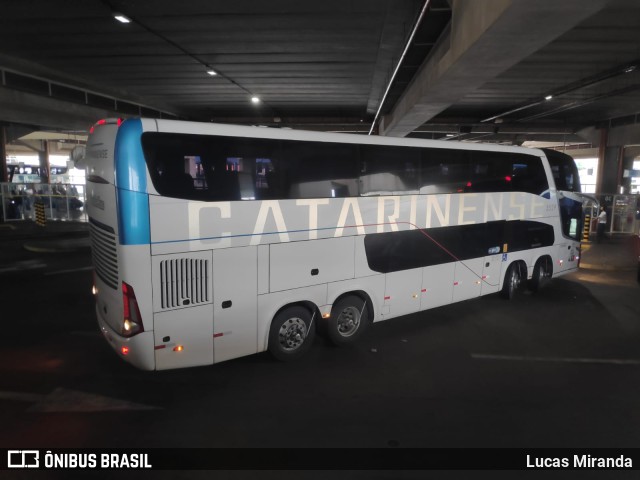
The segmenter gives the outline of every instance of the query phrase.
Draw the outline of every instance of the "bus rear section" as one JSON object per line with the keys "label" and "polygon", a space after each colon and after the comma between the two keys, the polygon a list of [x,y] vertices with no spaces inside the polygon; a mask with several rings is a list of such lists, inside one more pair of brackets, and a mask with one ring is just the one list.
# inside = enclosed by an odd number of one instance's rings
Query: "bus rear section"
{"label": "bus rear section", "polygon": [[[139,179],[126,178],[126,163],[120,166],[120,179],[116,174],[116,149],[130,162],[136,161],[135,142],[131,142],[131,137],[137,136],[139,140],[140,121],[128,122],[124,127],[119,119],[100,120],[91,130],[86,149],[87,209],[89,220],[94,271],[94,291],[98,324],[106,340],[119,355],[140,369],[151,370],[155,368],[153,349],[152,314],[138,299],[151,296],[148,231],[148,217],[144,222],[144,205],[148,202]],[[132,222],[136,227],[131,229]]]}

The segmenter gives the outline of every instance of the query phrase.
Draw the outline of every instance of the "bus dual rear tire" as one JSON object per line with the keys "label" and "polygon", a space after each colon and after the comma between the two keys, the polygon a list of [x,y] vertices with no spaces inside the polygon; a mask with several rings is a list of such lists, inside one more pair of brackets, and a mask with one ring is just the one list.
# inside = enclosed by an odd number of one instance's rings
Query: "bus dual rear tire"
{"label": "bus dual rear tire", "polygon": [[315,336],[315,326],[312,325],[313,317],[309,310],[298,305],[285,308],[276,315],[271,325],[269,335],[268,349],[272,356],[281,361],[291,361],[296,360],[304,355],[312,346]]}
{"label": "bus dual rear tire", "polygon": [[549,257],[543,257],[538,259],[534,267],[533,273],[531,278],[528,283],[528,288],[533,292],[537,292],[546,285],[549,281],[553,273],[552,263]]}
{"label": "bus dual rear tire", "polygon": [[502,297],[508,300],[513,299],[521,288],[522,280],[522,274],[520,266],[517,261],[510,264],[504,278],[503,286],[500,293]]}
{"label": "bus dual rear tire", "polygon": [[332,308],[330,317],[324,321],[324,330],[329,341],[336,346],[341,346],[355,343],[364,334],[368,327],[370,322],[368,309],[364,300],[358,296],[354,295],[349,295],[342,298],[335,303]]}

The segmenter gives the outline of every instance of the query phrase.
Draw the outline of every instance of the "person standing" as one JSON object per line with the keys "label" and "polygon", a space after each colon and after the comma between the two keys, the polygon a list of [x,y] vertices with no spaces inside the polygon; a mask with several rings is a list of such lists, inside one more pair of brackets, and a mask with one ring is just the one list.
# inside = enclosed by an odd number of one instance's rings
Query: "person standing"
{"label": "person standing", "polygon": [[604,206],[600,207],[600,212],[598,216],[597,233],[597,243],[601,242],[605,235],[606,226],[607,222],[607,215],[606,210]]}

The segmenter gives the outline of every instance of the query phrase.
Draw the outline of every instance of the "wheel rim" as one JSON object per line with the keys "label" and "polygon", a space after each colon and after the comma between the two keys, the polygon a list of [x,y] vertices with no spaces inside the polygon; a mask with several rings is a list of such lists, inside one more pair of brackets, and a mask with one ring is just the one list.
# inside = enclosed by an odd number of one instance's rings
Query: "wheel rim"
{"label": "wheel rim", "polygon": [[337,329],[339,334],[344,337],[348,337],[354,334],[358,329],[360,325],[361,317],[360,311],[355,306],[348,306],[341,311],[337,319]]}
{"label": "wheel rim", "polygon": [[279,329],[279,343],[284,351],[293,351],[299,348],[305,341],[307,334],[307,327],[305,322],[300,318],[294,317],[286,320]]}

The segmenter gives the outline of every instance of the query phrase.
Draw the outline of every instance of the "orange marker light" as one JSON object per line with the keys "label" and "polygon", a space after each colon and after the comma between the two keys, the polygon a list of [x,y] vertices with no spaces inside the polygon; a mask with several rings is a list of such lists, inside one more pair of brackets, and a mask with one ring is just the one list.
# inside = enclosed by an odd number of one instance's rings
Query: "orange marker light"
{"label": "orange marker light", "polygon": [[184,347],[182,345],[178,345],[173,348],[173,351],[178,352],[183,351]]}
{"label": "orange marker light", "polygon": [[121,349],[121,353],[124,355],[128,355],[129,351],[129,347],[127,346],[122,346]]}

